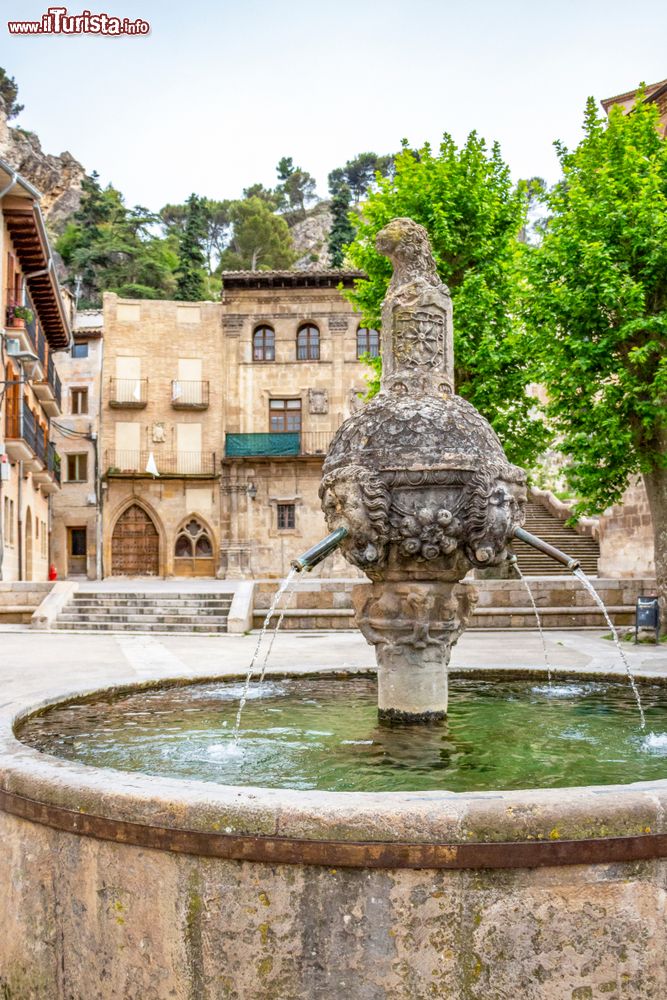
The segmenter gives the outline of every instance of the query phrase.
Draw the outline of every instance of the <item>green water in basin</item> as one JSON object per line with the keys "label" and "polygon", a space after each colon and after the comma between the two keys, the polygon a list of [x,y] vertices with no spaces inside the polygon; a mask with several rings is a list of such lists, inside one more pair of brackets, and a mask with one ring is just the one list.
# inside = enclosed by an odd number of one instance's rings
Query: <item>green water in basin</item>
{"label": "green water in basin", "polygon": [[266,681],[261,694],[253,688],[243,713],[239,743],[231,736],[242,685],[222,682],[163,688],[57,706],[25,723],[18,738],[42,752],[90,765],[161,776],[198,779],[222,784],[343,791],[451,790],[462,791],[622,783],[667,777],[667,687],[649,686],[641,688],[648,728],[640,730],[636,705],[627,684],[611,682],[555,682],[551,688],[546,683],[455,678],[450,684],[450,715],[441,727],[386,728],[377,724],[375,680],[364,678],[324,678]]}

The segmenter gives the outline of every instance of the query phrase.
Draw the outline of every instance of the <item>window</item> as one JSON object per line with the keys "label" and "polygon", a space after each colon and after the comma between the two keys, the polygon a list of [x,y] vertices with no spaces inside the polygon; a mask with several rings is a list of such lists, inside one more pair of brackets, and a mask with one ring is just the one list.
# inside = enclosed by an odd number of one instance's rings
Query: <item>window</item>
{"label": "window", "polygon": [[287,530],[295,528],[295,503],[279,503],[277,506],[277,526],[279,530]]}
{"label": "window", "polygon": [[271,327],[265,326],[260,326],[254,331],[253,338],[253,361],[275,361],[275,332]]}
{"label": "window", "polygon": [[75,415],[88,413],[88,388],[71,388],[71,414]]}
{"label": "window", "polygon": [[315,325],[306,324],[299,328],[297,335],[297,360],[319,360],[320,356],[320,337],[319,330]]}
{"label": "window", "polygon": [[87,358],[89,353],[89,346],[87,342],[75,342],[72,347],[71,354],[72,358]]}
{"label": "window", "polygon": [[177,559],[184,558],[190,559],[195,558],[212,558],[213,552],[212,544],[207,530],[196,518],[192,518],[181,530],[176,540],[174,554]]}
{"label": "window", "polygon": [[359,327],[357,331],[357,359],[361,358],[364,355],[368,355],[373,358],[378,357],[380,353],[379,346],[379,334],[377,330]]}
{"label": "window", "polygon": [[67,482],[83,482],[87,481],[87,453],[69,454],[66,456],[67,460]]}
{"label": "window", "polygon": [[269,402],[269,414],[270,432],[274,433],[287,432],[300,432],[301,428],[301,399],[271,399]]}

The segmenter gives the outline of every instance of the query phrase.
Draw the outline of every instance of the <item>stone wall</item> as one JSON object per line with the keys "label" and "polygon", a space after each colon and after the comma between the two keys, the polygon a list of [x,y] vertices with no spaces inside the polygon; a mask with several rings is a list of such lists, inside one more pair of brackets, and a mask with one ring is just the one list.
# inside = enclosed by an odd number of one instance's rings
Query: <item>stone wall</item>
{"label": "stone wall", "polygon": [[645,489],[640,478],[636,478],[630,485],[624,495],[622,503],[609,509],[599,520],[599,540],[600,544],[599,575],[604,576],[614,576],[627,578],[652,576],[655,572],[654,563],[654,545],[652,521]]}
{"label": "stone wall", "polygon": [[[353,613],[352,590],[363,579],[350,579],[349,567],[345,578],[315,580],[310,573],[297,578],[294,591],[280,604],[287,609],[282,628],[299,630],[320,629],[347,629],[356,627]],[[559,577],[530,577],[531,592],[542,617],[543,628],[606,627],[602,615],[578,579]],[[474,580],[478,601],[470,627],[503,629],[514,628],[535,629],[535,617],[526,589],[520,580]],[[634,625],[634,612],[637,596],[654,593],[655,580],[651,578],[638,578],[626,580],[596,578],[592,582],[617,626]],[[270,605],[278,584],[273,580],[257,580],[254,592],[254,623],[258,626]]]}

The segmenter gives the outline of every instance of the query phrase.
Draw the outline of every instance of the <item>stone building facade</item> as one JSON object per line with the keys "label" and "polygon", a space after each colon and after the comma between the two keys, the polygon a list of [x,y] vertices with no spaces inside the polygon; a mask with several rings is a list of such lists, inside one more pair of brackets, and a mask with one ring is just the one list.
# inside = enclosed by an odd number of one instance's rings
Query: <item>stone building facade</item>
{"label": "stone building facade", "polygon": [[50,496],[60,490],[61,463],[52,438],[51,420],[61,413],[61,388],[55,360],[58,353],[70,347],[70,303],[61,294],[40,209],[38,192],[5,163],[0,160],[0,307],[2,318],[2,347],[0,358],[0,572],[3,581],[46,580],[49,566]]}
{"label": "stone building facade", "polygon": [[[360,319],[339,288],[352,286],[356,272],[321,271],[317,272],[231,272],[223,275],[222,330],[225,444],[221,485],[221,571],[225,576],[283,577],[295,555],[312,545],[327,533],[318,495],[324,457],[336,429],[359,403],[369,368],[358,359],[363,351],[378,352],[374,332],[360,331]],[[351,575],[350,567],[336,554],[317,569],[323,575]]]}
{"label": "stone building facade", "polygon": [[93,580],[101,576],[102,539],[100,509],[99,444],[103,340],[102,311],[87,311],[76,312],[73,322],[73,344],[69,354],[60,356],[59,369],[62,385],[62,414],[53,425],[53,439],[61,459],[62,488],[52,499],[51,557],[59,578],[86,577]]}
{"label": "stone building facade", "polygon": [[222,442],[223,392],[220,303],[208,302],[188,303],[167,301],[123,300],[108,292],[104,297],[104,357],[102,375],[101,434],[100,448],[104,575],[215,576],[219,565],[220,535],[220,450]]}
{"label": "stone building facade", "polygon": [[[356,273],[325,271],[317,272],[226,272],[221,303],[122,300],[110,293],[104,296],[104,360],[102,376],[100,452],[104,575],[216,576],[284,576],[293,557],[327,533],[318,495],[323,458],[336,428],[359,402],[368,369],[358,358],[365,351],[377,352],[377,334],[359,328],[359,318],[338,288],[352,283]],[[334,558],[322,570],[331,575],[351,575],[344,561]]]}

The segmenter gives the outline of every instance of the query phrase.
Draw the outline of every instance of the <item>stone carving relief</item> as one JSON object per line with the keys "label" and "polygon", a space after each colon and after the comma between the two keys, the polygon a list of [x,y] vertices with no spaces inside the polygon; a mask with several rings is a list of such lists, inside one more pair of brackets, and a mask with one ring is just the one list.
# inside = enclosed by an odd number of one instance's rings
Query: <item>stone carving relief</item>
{"label": "stone carving relief", "polygon": [[152,426],[152,439],[153,443],[164,443],[166,440],[166,430],[164,422],[155,422]]}
{"label": "stone carving relief", "polygon": [[393,319],[393,334],[394,356],[398,366],[410,368],[435,368],[445,363],[445,313],[440,310],[423,308],[414,310],[396,309]]}
{"label": "stone carving relief", "polygon": [[327,414],[329,409],[328,402],[328,391],[325,389],[308,389],[309,414]]}
{"label": "stone carving relief", "polygon": [[344,315],[333,315],[328,317],[328,327],[331,332],[343,332],[347,330],[349,326],[349,318]]}

